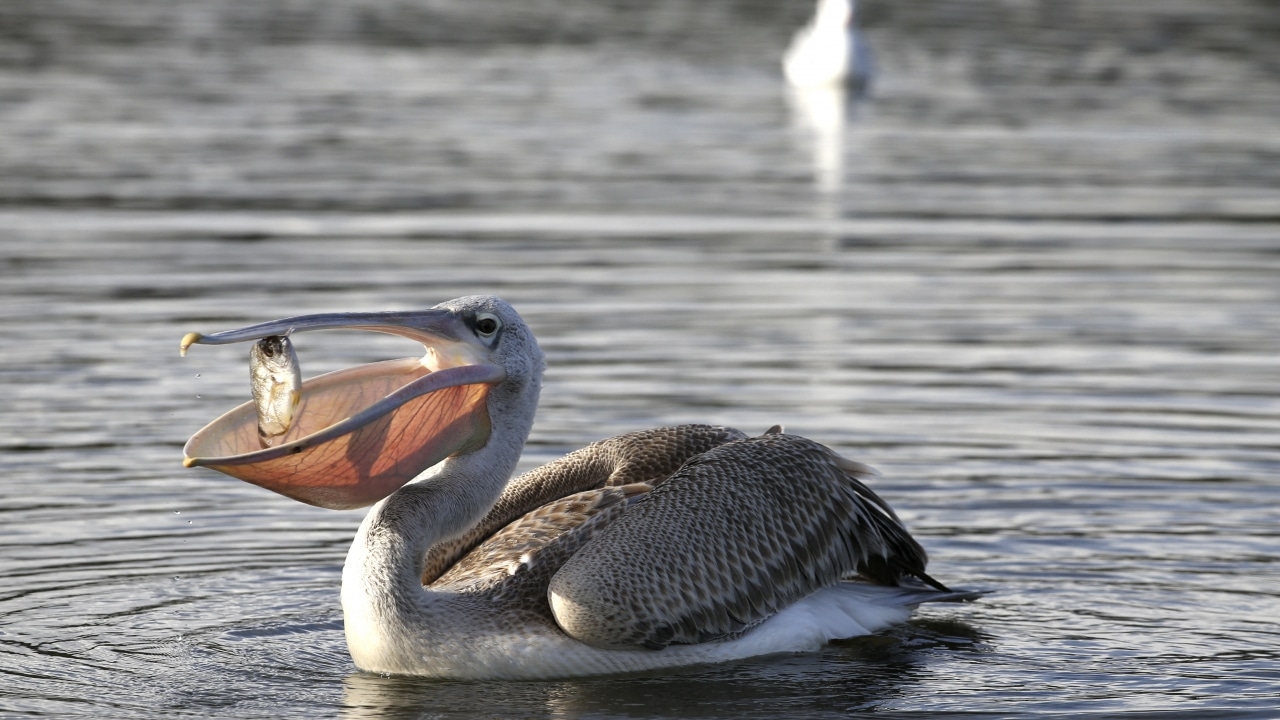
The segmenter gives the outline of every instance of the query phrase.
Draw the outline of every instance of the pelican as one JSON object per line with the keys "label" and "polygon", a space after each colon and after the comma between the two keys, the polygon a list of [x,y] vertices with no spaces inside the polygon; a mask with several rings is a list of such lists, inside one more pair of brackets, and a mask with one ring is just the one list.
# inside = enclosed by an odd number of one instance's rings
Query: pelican
{"label": "pelican", "polygon": [[818,0],[813,19],[796,33],[783,58],[784,73],[790,84],[799,87],[849,86],[857,90],[864,90],[873,72],[869,45],[855,26],[855,0]]}
{"label": "pelican", "polygon": [[651,670],[817,649],[828,640],[866,634],[905,620],[920,602],[969,600],[979,593],[949,590],[925,573],[926,555],[886,503],[864,483],[878,473],[811,440],[772,429],[754,438],[727,427],[688,425],[641,431],[602,440],[510,480],[531,428],[542,384],[544,356],[525,321],[507,302],[492,296],[470,296],[414,312],[316,314],[289,318],[207,335],[188,333],[181,346],[226,344],[326,329],[358,329],[398,335],[423,343],[426,355],[338,370],[306,381],[293,425],[274,447],[260,448],[253,403],[233,409],[193,435],[184,449],[184,465],[210,467],[305,503],[339,510],[373,505],[358,529],[343,569],[341,595],[347,643],[355,665],[363,671],[463,679],[536,679]]}

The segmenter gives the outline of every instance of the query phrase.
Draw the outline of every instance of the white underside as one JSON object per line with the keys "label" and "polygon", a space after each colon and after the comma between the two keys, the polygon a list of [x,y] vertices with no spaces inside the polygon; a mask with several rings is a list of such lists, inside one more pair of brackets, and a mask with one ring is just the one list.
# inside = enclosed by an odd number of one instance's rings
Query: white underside
{"label": "white underside", "polygon": [[[735,640],[690,645],[674,645],[661,650],[604,650],[586,645],[546,626],[497,630],[502,625],[479,617],[449,617],[449,598],[439,597],[427,604],[444,613],[431,621],[431,628],[398,627],[391,630],[347,607],[347,634],[349,647],[358,667],[366,671],[461,679],[541,679],[631,672],[730,661],[772,654],[814,651],[833,639],[854,637],[873,633],[908,619],[920,597],[898,589],[855,583],[844,583],[824,589],[790,606]],[[477,608],[468,602],[469,613]]]}

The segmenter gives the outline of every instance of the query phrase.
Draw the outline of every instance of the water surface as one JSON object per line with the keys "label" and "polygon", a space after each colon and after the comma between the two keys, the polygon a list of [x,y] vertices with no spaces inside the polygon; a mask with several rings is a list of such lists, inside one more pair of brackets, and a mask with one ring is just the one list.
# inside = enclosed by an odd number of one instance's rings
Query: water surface
{"label": "water surface", "polygon": [[[775,61],[805,5],[532,3],[506,16],[484,3],[219,4],[61,1],[7,3],[0,16],[0,388],[0,715],[75,717],[770,717],[1080,715],[1270,717],[1280,674],[1280,483],[1280,192],[1277,187],[1275,20],[1266,3],[1024,3],[863,4],[883,73],[870,98],[849,106],[788,97]],[[180,462],[182,442],[208,420],[247,397],[246,348],[211,347],[177,358],[180,336],[314,311],[416,308],[481,291],[507,297],[531,323],[550,359],[543,402],[522,469],[610,434],[675,422],[722,422],[755,433],[777,422],[884,471],[879,488],[931,552],[930,573],[951,584],[995,589],[978,604],[924,608],[910,624],[812,653],[651,676],[523,683],[458,683],[358,674],[346,655],[338,597],[340,565],[361,513],[312,509]],[[296,339],[305,374],[414,353],[412,342],[355,333],[322,333]]]}

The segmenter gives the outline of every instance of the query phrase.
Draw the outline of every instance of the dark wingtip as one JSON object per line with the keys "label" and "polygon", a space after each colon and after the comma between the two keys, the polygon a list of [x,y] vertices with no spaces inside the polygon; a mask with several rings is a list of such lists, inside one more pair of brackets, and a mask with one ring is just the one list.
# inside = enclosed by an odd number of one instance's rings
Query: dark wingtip
{"label": "dark wingtip", "polygon": [[922,570],[915,570],[911,574],[937,590],[948,593],[955,592],[940,582],[930,576]]}
{"label": "dark wingtip", "polygon": [[994,592],[993,590],[981,589],[969,589],[962,588],[933,596],[925,599],[924,602],[969,602],[977,600],[984,596]]}

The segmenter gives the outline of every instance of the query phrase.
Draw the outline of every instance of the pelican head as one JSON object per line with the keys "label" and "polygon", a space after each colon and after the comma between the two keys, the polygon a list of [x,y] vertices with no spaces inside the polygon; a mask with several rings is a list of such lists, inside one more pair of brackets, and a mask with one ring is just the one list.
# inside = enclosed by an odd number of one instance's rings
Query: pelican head
{"label": "pelican head", "polygon": [[538,400],[544,357],[526,323],[508,303],[493,296],[469,296],[446,302],[424,311],[320,314],[292,317],[207,335],[189,333],[180,343],[183,355],[191,344],[217,345],[254,341],[270,336],[330,329],[352,329],[394,334],[423,343],[425,356],[379,362],[329,373],[304,382],[294,424],[275,447],[262,449],[258,441],[256,409],[251,401],[233,409],[194,434],[184,448],[185,466],[206,466],[308,504],[335,509],[359,508],[383,499],[426,469],[448,458],[470,454],[495,441],[524,444]]}

